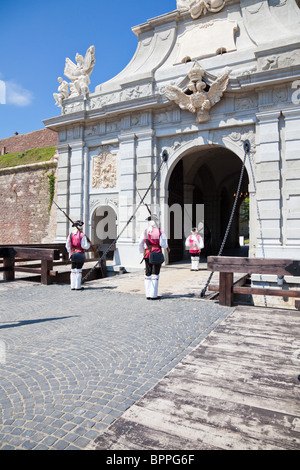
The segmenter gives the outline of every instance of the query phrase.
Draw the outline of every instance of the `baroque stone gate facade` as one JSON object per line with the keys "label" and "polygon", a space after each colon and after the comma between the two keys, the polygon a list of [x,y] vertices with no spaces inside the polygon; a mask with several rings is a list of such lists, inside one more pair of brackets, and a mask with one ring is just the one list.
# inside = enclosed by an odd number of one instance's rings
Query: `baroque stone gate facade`
{"label": "baroque stone gate facade", "polygon": [[[183,256],[182,240],[200,220],[195,207],[204,207],[204,220],[212,235],[211,252],[217,252],[226,228],[244,157],[243,142],[248,139],[251,145],[242,187],[241,199],[250,194],[250,237],[249,256],[260,256],[299,259],[300,247],[300,56],[299,41],[300,9],[297,0],[218,0],[204,1],[174,0],[174,11],[149,20],[133,29],[138,38],[137,51],[127,67],[111,80],[96,87],[94,92],[89,91],[89,77],[95,65],[95,49],[92,45],[83,57],[77,54],[75,63],[67,58],[64,73],[69,82],[59,78],[60,87],[54,98],[61,111],[60,116],[43,121],[46,127],[58,132],[58,172],[57,203],[74,219],[81,218],[85,223],[85,229],[94,242],[112,240],[120,232],[146,192],[160,164],[163,150],[167,150],[169,158],[144,201],[160,218],[161,226],[168,234],[175,260]],[[148,213],[144,204],[119,239],[116,261],[129,268],[141,266],[137,243]],[[176,242],[168,207],[173,204],[181,209],[182,230]],[[69,228],[66,219],[58,212],[56,241],[65,241]],[[237,214],[228,242],[228,247],[235,247],[238,243]]]}

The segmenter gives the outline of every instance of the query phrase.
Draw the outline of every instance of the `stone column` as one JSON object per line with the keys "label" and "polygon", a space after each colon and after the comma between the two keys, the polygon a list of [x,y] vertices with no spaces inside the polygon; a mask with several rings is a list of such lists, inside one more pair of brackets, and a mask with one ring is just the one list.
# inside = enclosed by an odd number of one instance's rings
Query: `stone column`
{"label": "stone column", "polygon": [[84,171],[83,176],[83,214],[84,230],[87,235],[91,237],[91,231],[89,225],[88,226],[89,220],[89,176],[90,178],[89,169],[89,151],[88,147],[85,146],[83,150],[83,167]]}
{"label": "stone column", "polygon": [[[153,129],[146,129],[148,130],[141,131],[137,133],[137,170],[136,187],[138,191],[136,198],[136,205],[138,205],[146,193],[158,168],[157,165],[157,159],[154,155],[153,146]],[[148,210],[145,205],[146,203],[150,210],[160,216],[159,197],[159,182],[157,178],[144,200],[144,204],[141,205],[140,209],[137,213],[137,239],[140,235],[140,233],[146,225],[145,219],[150,215]]]}
{"label": "stone column", "polygon": [[280,169],[281,165],[280,145],[279,122],[280,111],[277,110],[273,112],[266,112],[257,114],[257,134],[258,138],[257,145],[256,176],[255,174],[257,190],[256,199],[258,204],[261,221],[256,219],[256,257],[279,257],[282,243],[281,199],[281,173]]}
{"label": "stone column", "polygon": [[[119,150],[119,159],[118,159],[120,167],[118,172],[119,176],[119,215],[118,232],[121,232],[134,211],[135,203],[135,192],[136,170],[136,136],[132,133],[124,133],[119,136],[120,145]],[[125,230],[119,239],[119,243],[127,245],[132,243],[135,237],[134,232],[134,224],[131,222]]]}
{"label": "stone column", "polygon": [[285,203],[283,209],[284,220],[286,229],[284,233],[286,246],[285,249],[287,258],[299,259],[300,237],[300,106],[282,111],[285,121],[285,170],[284,174],[285,180]]}

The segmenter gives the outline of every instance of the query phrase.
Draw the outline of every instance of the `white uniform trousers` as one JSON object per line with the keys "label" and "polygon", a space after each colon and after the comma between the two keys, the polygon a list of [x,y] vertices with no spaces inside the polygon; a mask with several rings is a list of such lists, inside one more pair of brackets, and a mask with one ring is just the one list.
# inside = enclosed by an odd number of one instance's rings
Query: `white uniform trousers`
{"label": "white uniform trousers", "polygon": [[82,273],[82,269],[71,269],[70,279],[71,289],[74,290],[80,290],[81,288]]}
{"label": "white uniform trousers", "polygon": [[191,270],[194,271],[198,271],[199,269],[199,256],[191,256]]}
{"label": "white uniform trousers", "polygon": [[145,294],[147,299],[156,299],[158,294],[158,287],[159,279],[159,275],[152,275],[150,276],[145,276],[144,280],[145,290]]}

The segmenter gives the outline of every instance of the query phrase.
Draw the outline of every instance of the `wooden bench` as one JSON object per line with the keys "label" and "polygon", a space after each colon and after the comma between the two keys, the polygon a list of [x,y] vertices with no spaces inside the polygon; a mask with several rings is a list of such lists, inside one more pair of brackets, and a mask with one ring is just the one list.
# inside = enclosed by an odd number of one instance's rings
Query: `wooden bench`
{"label": "wooden bench", "polygon": [[[51,284],[54,278],[56,282],[69,282],[69,274],[70,266],[67,268],[69,256],[64,244],[45,244],[41,245],[37,244],[21,245],[4,245],[0,246],[0,264],[3,259],[2,268],[0,265],[0,272],[3,272],[3,280],[7,281],[11,280],[15,280],[15,272],[27,272],[33,275],[33,279],[37,276],[41,275],[41,283],[47,285]],[[93,257],[86,260],[87,261],[96,263],[105,253],[105,255],[101,261],[99,269],[95,270],[94,275],[91,279],[98,279],[101,271],[100,277],[106,277],[107,272],[106,263],[106,255],[115,251],[117,246],[107,244],[101,244],[97,246],[97,258],[93,252]],[[66,265],[66,272],[59,272],[54,270],[55,266]],[[82,273],[85,274],[90,270],[87,267]],[[87,251],[94,252],[91,248]],[[109,247],[109,251],[106,252]]]}
{"label": "wooden bench", "polygon": [[[0,247],[0,258],[3,258],[3,266],[0,271],[3,271],[3,280],[15,280],[15,272],[29,272],[37,275],[41,275],[41,284],[48,285],[52,283],[52,277],[55,273],[53,271],[53,262],[56,260],[60,260],[60,250],[58,249],[43,248],[30,246],[11,246],[7,247]],[[15,262],[21,260],[26,261],[36,260],[40,260],[42,265],[38,268],[30,265],[24,266],[17,266]]]}
{"label": "wooden bench", "polygon": [[[231,306],[233,305],[234,294],[244,294],[274,296],[300,298],[300,290],[291,290],[272,288],[249,287],[233,284],[233,273],[241,273],[245,274],[249,277],[250,274],[263,274],[289,276],[300,276],[300,260],[280,259],[251,258],[235,257],[210,256],[207,259],[207,269],[213,272],[219,272],[219,286],[209,285],[208,289],[212,291],[219,290],[219,301],[220,305]],[[295,305],[298,310],[300,307],[300,301],[296,300]]]}

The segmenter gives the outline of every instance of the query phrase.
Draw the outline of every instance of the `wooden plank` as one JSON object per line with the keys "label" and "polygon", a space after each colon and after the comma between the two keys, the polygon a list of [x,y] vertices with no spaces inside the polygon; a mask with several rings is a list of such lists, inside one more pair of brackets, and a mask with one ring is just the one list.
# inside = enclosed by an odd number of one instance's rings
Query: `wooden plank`
{"label": "wooden plank", "polygon": [[253,274],[264,274],[300,276],[300,260],[282,259],[249,258],[235,257],[227,257],[209,256],[207,262],[207,267],[209,271],[230,272],[239,272]]}
{"label": "wooden plank", "polygon": [[[145,450],[149,449],[156,450],[179,450],[183,445],[185,450],[194,450],[195,443],[193,439],[183,437],[183,436],[178,437],[176,434],[166,433],[160,429],[157,429],[149,424],[150,425],[141,424],[138,422],[130,421],[121,417],[118,421],[118,426],[115,432],[106,431],[97,438],[96,445],[98,450],[112,450],[116,449],[121,450]],[[218,450],[218,448],[213,448],[202,443],[202,450]]]}
{"label": "wooden plank", "polygon": [[[234,285],[233,289],[233,294],[262,295],[272,296],[289,297],[293,297],[300,298],[300,291],[292,290],[286,290],[274,288],[275,289],[269,288],[262,288],[246,287],[240,286],[242,287],[235,287]],[[208,291],[219,292],[220,288],[219,285],[208,285]]]}
{"label": "wooden plank", "polygon": [[20,266],[15,266],[14,271],[17,272],[26,272],[36,274],[41,274],[41,268]]}
{"label": "wooden plank", "polygon": [[46,244],[28,244],[8,245],[1,245],[0,248],[0,252],[1,254],[1,249],[8,250],[6,249],[11,249],[17,247],[21,248],[42,249],[47,249],[58,250],[64,258],[64,255],[68,255],[66,248],[64,243],[54,243],[50,244],[44,243]]}
{"label": "wooden plank", "polygon": [[[233,282],[233,286],[242,286],[246,283],[249,278],[249,276],[250,275],[246,274],[245,275],[241,277],[235,281]],[[220,285],[209,284],[208,289],[210,291],[215,292],[219,292],[220,287],[218,286]]]}
{"label": "wooden plank", "polygon": [[300,437],[299,372],[299,347],[300,335],[299,312],[292,310],[246,307],[238,307],[211,332],[208,337],[177,365],[154,387],[140,400],[123,413],[122,417],[113,423],[108,430],[95,441],[95,449],[115,450],[120,449],[134,449],[153,450],[166,449],[186,450],[190,449],[201,450],[214,449],[229,450],[296,450],[300,449]]}
{"label": "wooden plank", "polygon": [[[166,420],[170,415],[173,420],[183,422],[189,415],[189,429],[193,423],[198,431],[200,427],[205,434],[202,438],[202,443],[206,435],[217,432],[219,443],[214,436],[213,444],[227,449],[229,443],[239,449],[239,440],[243,439],[243,444],[249,449],[257,449],[257,440],[264,442],[262,449],[271,448],[266,444],[266,429],[272,436],[272,448],[281,449],[285,448],[296,449],[297,445],[292,434],[286,438],[286,432],[290,430],[294,417],[286,417],[285,413],[272,410],[266,410],[262,413],[261,408],[241,401],[237,407],[235,400],[227,400],[221,387],[222,394],[217,399],[209,393],[210,386],[202,394],[202,378],[196,377],[192,380],[188,375],[186,387],[182,387],[182,381],[187,374],[186,367],[183,374],[173,380],[173,375],[169,386],[162,388],[160,384],[138,403],[138,407],[160,413]],[[128,412],[128,417],[134,421],[134,417]],[[140,409],[137,410],[140,424]],[[225,439],[223,445],[222,442],[221,437]],[[285,440],[284,448],[281,444]],[[201,386],[197,389],[197,384]]]}
{"label": "wooden plank", "polygon": [[60,258],[60,254],[59,250],[46,249],[40,248],[22,247],[14,246],[13,248],[15,257],[17,258],[21,258],[42,260],[42,259],[49,260],[59,260]]}
{"label": "wooden plank", "polygon": [[293,290],[289,290],[273,288],[245,287],[240,286],[242,287],[233,287],[233,293],[239,294],[260,295],[274,296],[287,297],[299,297],[300,299],[300,289],[299,291]]}

